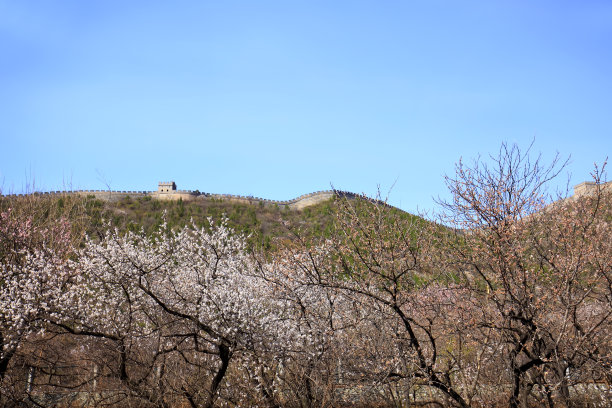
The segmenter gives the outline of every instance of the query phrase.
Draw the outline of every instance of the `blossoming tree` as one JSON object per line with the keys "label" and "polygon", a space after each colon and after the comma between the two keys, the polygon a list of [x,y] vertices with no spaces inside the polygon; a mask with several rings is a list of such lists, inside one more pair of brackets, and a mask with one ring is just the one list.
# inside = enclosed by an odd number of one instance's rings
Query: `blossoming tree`
{"label": "blossoming tree", "polygon": [[193,406],[213,406],[222,390],[222,383],[228,375],[249,377],[248,367],[254,360],[250,358],[255,350],[283,350],[296,338],[301,338],[293,319],[289,319],[293,307],[287,299],[276,294],[277,288],[269,274],[247,254],[244,238],[236,234],[223,223],[215,224],[211,221],[210,230],[193,226],[174,232],[162,228],[153,235],[128,233],[124,235],[110,230],[100,242],[88,240],[71,268],[80,272],[72,288],[63,298],[63,302],[71,307],[65,311],[61,326],[70,333],[101,340],[115,350],[116,359],[97,373],[125,387],[125,397],[136,397],[153,404],[167,404],[181,400]]}
{"label": "blossoming tree", "polygon": [[525,153],[517,147],[504,144],[490,164],[479,160],[469,167],[459,162],[455,177],[446,178],[453,200],[443,204],[448,212],[446,220],[463,232],[446,246],[465,287],[471,291],[479,302],[476,327],[490,330],[499,342],[499,378],[503,380],[497,389],[497,397],[505,397],[510,407],[526,407],[533,403],[550,406],[571,404],[569,387],[593,381],[592,373],[608,372],[611,358],[609,345],[612,333],[612,276],[611,217],[612,201],[609,193],[601,189],[602,173],[598,168],[593,175],[596,188],[592,195],[570,198],[554,197],[547,193],[546,186],[565,166],[557,161],[545,166],[540,157],[532,161],[528,149]]}
{"label": "blossoming tree", "polygon": [[38,226],[29,216],[17,216],[10,209],[0,213],[0,395],[5,394],[11,383],[5,379],[11,361],[29,339],[36,334],[44,331],[46,323],[57,308],[57,303],[70,277],[67,269],[64,268],[66,257],[71,247],[71,224],[62,218],[49,227]]}

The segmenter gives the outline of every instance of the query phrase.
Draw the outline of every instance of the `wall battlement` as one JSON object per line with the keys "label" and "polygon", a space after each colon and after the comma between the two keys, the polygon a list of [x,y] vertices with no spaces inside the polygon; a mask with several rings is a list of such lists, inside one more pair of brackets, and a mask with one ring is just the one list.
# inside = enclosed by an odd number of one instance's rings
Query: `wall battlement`
{"label": "wall battlement", "polygon": [[[84,190],[37,192],[31,194],[45,196],[76,194],[83,196],[93,196],[97,199],[112,202],[119,201],[127,197],[135,198],[146,197],[159,200],[181,200],[185,201],[206,200],[212,199],[236,202],[246,204],[260,204],[274,206],[285,206],[291,209],[299,210],[328,200],[335,196],[352,199],[357,198],[367,199],[376,203],[386,205],[383,201],[378,200],[350,192],[338,190],[324,190],[306,194],[289,200],[272,200],[259,197],[211,193],[188,190],[177,190],[175,181],[169,182],[159,182],[157,191],[128,191],[98,190]],[[574,198],[594,193],[598,186],[595,182],[583,182],[574,186]],[[612,181],[599,184],[601,190],[612,191]],[[7,194],[0,196],[8,198],[25,196],[30,194]]]}
{"label": "wall battlement", "polygon": [[[272,200],[258,197],[227,194],[218,194],[187,190],[177,190],[175,181],[169,182],[159,182],[157,191],[127,191],[93,190],[55,191],[31,193],[35,195],[46,196],[73,194],[77,194],[83,196],[93,196],[97,199],[112,202],[119,201],[127,197],[135,198],[146,197],[159,200],[177,200],[181,199],[185,201],[208,200],[212,199],[236,202],[247,204],[260,204],[274,206],[285,206],[291,209],[299,210],[328,200],[335,196],[352,197],[358,196],[357,194],[336,190],[325,190],[302,195],[296,198],[288,200]],[[2,197],[21,197],[29,194],[9,194]]]}

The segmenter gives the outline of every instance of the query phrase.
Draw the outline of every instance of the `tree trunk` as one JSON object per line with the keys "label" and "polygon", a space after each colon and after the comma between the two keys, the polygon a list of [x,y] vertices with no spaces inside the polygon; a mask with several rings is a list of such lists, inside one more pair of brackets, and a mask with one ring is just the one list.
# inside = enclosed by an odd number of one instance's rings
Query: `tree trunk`
{"label": "tree trunk", "polygon": [[232,353],[227,345],[221,344],[219,347],[219,356],[221,360],[221,366],[213,379],[210,388],[210,394],[208,402],[203,406],[207,408],[212,408],[218,396],[218,391],[220,384],[224,377],[228,368]]}

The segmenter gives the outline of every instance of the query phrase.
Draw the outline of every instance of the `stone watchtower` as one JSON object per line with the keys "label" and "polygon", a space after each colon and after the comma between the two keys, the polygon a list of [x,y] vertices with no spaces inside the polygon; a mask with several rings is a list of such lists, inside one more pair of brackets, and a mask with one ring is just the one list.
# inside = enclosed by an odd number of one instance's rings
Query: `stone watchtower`
{"label": "stone watchtower", "polygon": [[176,192],[176,185],[174,181],[169,181],[171,182],[159,182],[158,185],[158,193],[168,193],[172,194],[172,193]]}
{"label": "stone watchtower", "polygon": [[598,186],[602,190],[607,191],[612,190],[612,182],[603,183],[597,184],[594,182],[582,182],[574,187],[574,196],[582,196],[596,193]]}

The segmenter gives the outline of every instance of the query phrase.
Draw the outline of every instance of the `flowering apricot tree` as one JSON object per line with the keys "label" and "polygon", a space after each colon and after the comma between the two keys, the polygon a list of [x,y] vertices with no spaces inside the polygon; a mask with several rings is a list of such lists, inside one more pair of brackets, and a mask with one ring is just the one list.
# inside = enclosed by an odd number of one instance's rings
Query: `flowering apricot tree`
{"label": "flowering apricot tree", "polygon": [[[531,161],[529,151],[523,152],[517,147],[503,144],[492,165],[477,160],[471,167],[459,162],[455,177],[446,180],[453,197],[452,201],[443,203],[447,211],[445,220],[462,232],[448,242],[449,255],[455,264],[464,284],[479,302],[476,327],[490,330],[501,346],[499,362],[504,368],[499,375],[512,391],[506,396],[510,407],[525,407],[534,403],[571,405],[569,387],[586,382],[591,373],[609,371],[612,327],[611,278],[612,258],[610,214],[612,204],[609,194],[599,188],[590,196],[563,199],[553,203],[554,198],[546,192],[547,183],[563,169],[564,164],[554,160],[549,166],[543,166],[541,158]],[[594,179],[596,186],[601,184],[601,171],[596,169]],[[500,386],[498,394],[504,395]]]}
{"label": "flowering apricot tree", "polygon": [[[118,363],[106,366],[107,374],[127,389],[126,393],[152,403],[185,401],[194,406],[212,406],[218,398],[222,382],[230,370],[234,376],[242,371],[241,366],[253,350],[281,350],[301,335],[296,329],[288,301],[275,293],[274,281],[247,254],[244,239],[236,234],[223,223],[215,224],[210,220],[210,229],[191,227],[174,232],[162,228],[152,236],[130,233],[123,235],[110,230],[99,243],[88,239],[72,268],[79,271],[77,279],[63,301],[71,307],[65,311],[63,328],[73,334],[100,339],[114,346]],[[229,370],[231,361],[237,366]]]}
{"label": "flowering apricot tree", "polygon": [[315,247],[303,246],[294,252],[289,248],[284,256],[296,271],[310,278],[314,284],[327,288],[349,299],[355,310],[352,314],[337,315],[343,318],[342,324],[352,329],[345,332],[354,344],[362,344],[362,351],[346,346],[355,354],[343,353],[345,376],[366,379],[372,384],[389,384],[401,382],[402,402],[415,403],[412,393],[416,387],[427,388],[442,401],[451,400],[453,404],[466,407],[468,402],[456,384],[457,362],[449,358],[447,343],[452,341],[452,334],[443,331],[450,327],[446,320],[453,315],[453,301],[463,297],[460,288],[442,286],[450,280],[444,271],[437,241],[443,229],[418,217],[402,213],[380,201],[363,198],[352,200],[341,198],[337,201],[339,211],[334,236]]}
{"label": "flowering apricot tree", "polygon": [[[599,187],[591,195],[560,200],[546,193],[547,185],[565,166],[556,160],[547,166],[515,146],[503,146],[491,165],[478,160],[471,166],[458,163],[456,177],[446,178],[453,200],[442,204],[446,212],[439,225],[399,212],[374,199],[337,199],[339,213],[334,235],[317,246],[302,245],[296,250],[290,245],[282,256],[299,277],[308,277],[312,285],[323,287],[352,301],[356,308],[352,322],[350,314],[335,314],[349,329],[339,334],[351,339],[342,355],[344,376],[357,378],[379,384],[401,384],[403,390],[392,398],[422,404],[429,402],[457,406],[507,404],[513,407],[571,405],[579,398],[591,399],[594,404],[606,400],[605,390],[587,395],[588,383],[610,384],[612,325],[612,227],[612,196]],[[602,172],[595,170],[594,185],[601,186]],[[362,352],[351,347],[359,343]],[[416,390],[427,390],[419,396]]]}
{"label": "flowering apricot tree", "polygon": [[[0,382],[4,378],[10,361],[24,340],[30,335],[44,329],[44,323],[53,311],[69,277],[65,268],[65,256],[71,247],[70,223],[65,220],[60,220],[50,229],[34,225],[31,218],[14,217],[10,209],[0,213]],[[47,242],[53,238],[54,248],[47,247]]]}
{"label": "flowering apricot tree", "polygon": [[59,306],[58,300],[70,279],[70,271],[65,268],[67,256],[72,248],[71,223],[62,218],[45,226],[40,224],[28,212],[14,211],[10,208],[0,213],[0,404],[20,403],[25,396],[23,391],[28,389],[27,381],[23,376],[23,371],[30,371],[27,375],[32,376],[33,368],[29,364],[21,369],[25,360],[31,360],[34,344],[48,328],[48,323]]}

